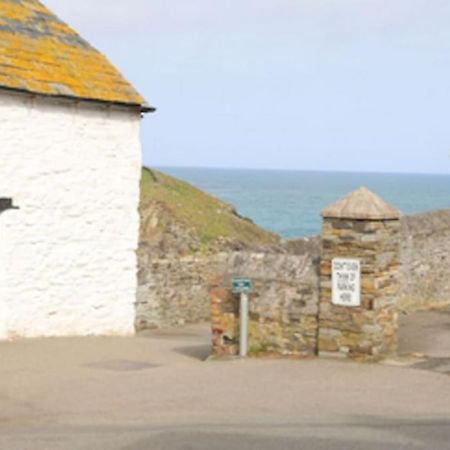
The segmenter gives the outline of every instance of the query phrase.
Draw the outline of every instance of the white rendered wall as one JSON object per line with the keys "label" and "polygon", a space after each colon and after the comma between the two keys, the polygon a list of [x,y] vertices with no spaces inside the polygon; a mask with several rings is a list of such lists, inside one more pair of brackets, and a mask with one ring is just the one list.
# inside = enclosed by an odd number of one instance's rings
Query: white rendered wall
{"label": "white rendered wall", "polygon": [[111,109],[99,105],[31,98],[21,94],[11,95],[0,92],[0,197],[12,197],[19,210],[0,214],[0,338],[105,334],[125,335],[133,333],[136,286],[136,256],[139,222],[138,209],[141,166],[141,150],[139,137],[140,115],[138,111]]}

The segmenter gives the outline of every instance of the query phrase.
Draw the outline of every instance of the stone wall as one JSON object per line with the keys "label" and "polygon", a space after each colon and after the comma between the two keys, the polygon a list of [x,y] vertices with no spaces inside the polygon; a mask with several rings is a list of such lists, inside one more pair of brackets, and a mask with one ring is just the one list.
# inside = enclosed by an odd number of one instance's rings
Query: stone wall
{"label": "stone wall", "polygon": [[233,276],[250,276],[255,284],[255,291],[252,297],[254,309],[252,317],[260,316],[261,322],[265,320],[267,329],[269,326],[271,314],[298,316],[300,308],[310,316],[311,303],[316,301],[317,289],[318,241],[314,239],[287,243],[283,248],[273,248],[266,252],[258,251],[231,251],[212,254],[201,254],[178,256],[174,254],[163,256],[146,243],[142,241],[139,250],[139,284],[136,308],[136,330],[141,331],[147,329],[182,325],[188,323],[206,321],[210,319],[210,293],[213,286],[220,289],[230,288]]}
{"label": "stone wall", "polygon": [[[170,245],[162,250],[142,241],[139,250],[139,284],[137,300],[136,326],[138,330],[173,326],[204,321],[210,318],[209,302],[211,284],[219,277],[221,282],[215,287],[221,289],[226,287],[232,272],[241,276],[245,264],[239,264],[237,256],[241,252],[227,252],[214,254],[182,256],[172,251],[177,245]],[[401,219],[402,227],[399,283],[400,281],[400,309],[410,310],[450,303],[450,226],[450,209]],[[276,255],[275,260],[286,258],[288,271],[296,266],[295,259],[309,256],[312,267],[318,260],[319,250],[317,238],[287,242],[282,249],[269,249],[266,253]],[[255,274],[261,280],[267,277],[270,294],[263,298],[275,298],[277,289],[281,289],[280,299],[283,295],[284,283],[270,284],[272,272],[279,274],[286,266],[268,267],[273,261],[267,256],[264,260],[265,270]],[[241,254],[248,255],[265,253],[246,251]],[[256,289],[261,290],[264,285],[258,280]],[[291,282],[297,281],[293,275],[287,275]],[[172,231],[171,235],[180,235],[180,230]],[[280,300],[271,300],[278,305]],[[282,279],[286,274],[281,274]]]}
{"label": "stone wall", "polygon": [[138,281],[139,285],[137,295],[135,327],[137,331],[164,327],[177,326],[209,320],[209,292],[212,281],[226,261],[226,254],[182,256],[167,258],[153,256],[151,250],[142,244],[139,250],[139,264]]}
{"label": "stone wall", "polygon": [[[359,359],[377,359],[382,356],[395,354],[397,346],[397,300],[398,292],[399,238],[400,224],[399,220],[353,220],[325,218],[322,230],[321,280],[319,330],[319,356],[349,357]],[[359,260],[361,265],[360,298],[360,306],[343,306],[332,303],[332,262],[334,258],[353,258]]]}
{"label": "stone wall", "polygon": [[267,354],[301,356],[314,356],[317,339],[318,301],[318,260],[307,253],[294,255],[290,254],[266,254],[236,253],[229,256],[226,261],[226,269],[221,277],[217,278],[211,292],[211,315],[214,353],[220,355],[237,355],[239,340],[239,297],[230,292],[231,281],[233,277],[242,276],[252,279],[253,289],[249,296],[249,355]]}
{"label": "stone wall", "polygon": [[1,92],[0,97],[1,144],[0,149],[0,196],[12,198],[20,209],[6,212],[0,216],[0,338],[100,334],[132,334],[136,285],[136,250],[138,242],[138,226],[139,182],[141,171],[141,151],[139,138],[140,116],[139,111],[80,102],[44,99],[38,96],[16,95]]}
{"label": "stone wall", "polygon": [[404,310],[426,309],[450,304],[450,210],[443,210],[406,217],[402,218],[401,267],[400,275],[401,291],[399,302],[399,309]]}

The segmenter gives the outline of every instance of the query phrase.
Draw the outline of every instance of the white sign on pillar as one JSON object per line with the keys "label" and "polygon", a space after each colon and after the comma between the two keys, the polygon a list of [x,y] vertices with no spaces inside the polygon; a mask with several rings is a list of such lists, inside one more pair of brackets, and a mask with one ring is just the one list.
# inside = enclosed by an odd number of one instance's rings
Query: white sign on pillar
{"label": "white sign on pillar", "polygon": [[345,306],[360,306],[360,274],[361,272],[360,261],[356,259],[350,259],[336,258],[332,260],[332,302],[334,305]]}

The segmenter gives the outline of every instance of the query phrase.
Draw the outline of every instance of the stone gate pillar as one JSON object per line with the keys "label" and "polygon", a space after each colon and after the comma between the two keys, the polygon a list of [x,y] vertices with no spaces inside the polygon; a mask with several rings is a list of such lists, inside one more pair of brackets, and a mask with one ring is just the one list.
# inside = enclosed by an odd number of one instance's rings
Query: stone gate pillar
{"label": "stone gate pillar", "polygon": [[322,235],[322,247],[320,273],[320,298],[318,356],[327,356],[368,360],[376,360],[397,353],[397,318],[396,305],[398,294],[400,213],[366,188],[360,188],[322,211],[323,222]]}

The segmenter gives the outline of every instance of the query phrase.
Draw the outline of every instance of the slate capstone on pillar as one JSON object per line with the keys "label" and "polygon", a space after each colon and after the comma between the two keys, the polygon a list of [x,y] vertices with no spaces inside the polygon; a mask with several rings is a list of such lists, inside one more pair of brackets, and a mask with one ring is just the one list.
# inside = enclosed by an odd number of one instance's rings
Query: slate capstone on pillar
{"label": "slate capstone on pillar", "polygon": [[362,187],[323,210],[322,247],[320,273],[320,298],[318,351],[320,356],[351,358],[362,360],[375,360],[395,354],[397,349],[397,317],[396,306],[398,293],[400,212],[385,202],[375,194]]}

